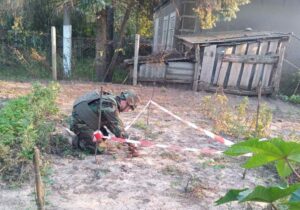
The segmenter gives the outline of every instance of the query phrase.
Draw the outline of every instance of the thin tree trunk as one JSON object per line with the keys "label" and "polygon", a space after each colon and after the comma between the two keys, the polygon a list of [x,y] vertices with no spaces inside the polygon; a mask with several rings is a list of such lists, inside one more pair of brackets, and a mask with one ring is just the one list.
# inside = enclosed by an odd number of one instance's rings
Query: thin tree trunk
{"label": "thin tree trunk", "polygon": [[[120,34],[119,39],[115,48],[115,49],[119,49],[121,47],[123,38],[124,38],[125,32],[125,28],[129,18],[131,12],[135,2],[136,1],[132,0],[128,3],[128,5],[126,9],[124,17],[122,21],[121,27],[119,33]],[[119,52],[115,50],[114,54],[112,58],[112,60],[106,71],[105,76],[103,79],[103,82],[107,75],[112,75],[114,67],[115,67]]]}
{"label": "thin tree trunk", "polygon": [[96,14],[96,48],[95,63],[95,67],[97,79],[97,81],[103,81],[106,67],[106,60],[107,52],[106,54],[107,34],[107,30],[106,23],[107,17],[106,10],[104,9],[102,10]]}
{"label": "thin tree trunk", "polygon": [[[105,64],[107,65],[106,68],[108,68],[108,65],[111,63],[114,52],[114,46],[113,42],[114,36],[114,1],[112,1],[112,5],[106,7],[107,13],[107,40],[108,42],[106,46],[107,57],[106,60],[107,63]],[[109,74],[106,79],[107,81],[111,81],[112,80],[112,76],[113,75]]]}

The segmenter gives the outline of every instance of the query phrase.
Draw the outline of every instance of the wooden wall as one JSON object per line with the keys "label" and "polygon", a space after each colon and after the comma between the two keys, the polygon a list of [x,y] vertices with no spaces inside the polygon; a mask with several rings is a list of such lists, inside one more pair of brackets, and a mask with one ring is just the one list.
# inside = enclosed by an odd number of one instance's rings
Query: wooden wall
{"label": "wooden wall", "polygon": [[157,81],[169,83],[176,83],[191,84],[192,90],[202,90],[215,91],[220,88],[229,93],[244,95],[256,95],[260,84],[262,89],[262,94],[271,94],[278,91],[285,46],[287,39],[278,38],[267,38],[256,40],[247,40],[231,42],[221,42],[214,44],[194,45],[195,53],[195,62],[172,61],[159,63],[144,63],[139,66],[138,81]]}
{"label": "wooden wall", "polygon": [[280,68],[278,68],[280,60],[282,56],[284,46],[280,39],[271,39],[257,42],[247,42],[228,45],[211,45],[203,47],[203,55],[200,60],[201,64],[201,72],[198,85],[200,89],[211,90],[221,87],[228,92],[238,93],[247,95],[256,94],[260,82],[264,94],[272,93],[275,88],[276,80],[280,78]]}
{"label": "wooden wall", "polygon": [[163,63],[149,63],[141,64],[139,68],[138,79],[138,81],[158,81],[162,82],[179,83],[191,83],[193,79],[194,71],[194,63],[188,62],[168,62],[167,64]]}

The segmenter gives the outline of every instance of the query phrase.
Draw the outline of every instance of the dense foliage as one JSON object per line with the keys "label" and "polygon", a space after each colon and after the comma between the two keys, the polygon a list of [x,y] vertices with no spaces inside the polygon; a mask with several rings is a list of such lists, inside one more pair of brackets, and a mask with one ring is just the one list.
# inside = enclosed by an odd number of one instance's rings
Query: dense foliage
{"label": "dense foliage", "polygon": [[47,147],[49,143],[49,135],[54,129],[54,125],[51,121],[51,118],[57,113],[58,109],[55,102],[59,88],[57,84],[52,84],[47,87],[37,84],[33,85],[33,92],[25,96],[9,101],[0,111],[0,174],[3,179],[10,181],[15,181],[21,179],[24,174],[26,174],[26,167],[33,156],[33,149],[35,145],[43,149]]}
{"label": "dense foliage", "polygon": [[198,15],[200,23],[200,27],[203,29],[210,29],[216,26],[216,23],[221,20],[227,21],[231,21],[231,20],[236,18],[236,14],[239,10],[239,6],[247,4],[252,0],[197,0],[197,6],[194,10],[197,15]]}

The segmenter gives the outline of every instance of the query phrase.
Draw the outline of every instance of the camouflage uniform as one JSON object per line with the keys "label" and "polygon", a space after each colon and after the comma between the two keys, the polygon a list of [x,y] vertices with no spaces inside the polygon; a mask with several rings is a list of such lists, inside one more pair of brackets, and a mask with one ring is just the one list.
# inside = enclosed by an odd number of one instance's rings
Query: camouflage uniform
{"label": "camouflage uniform", "polygon": [[[74,146],[78,148],[85,149],[94,150],[95,144],[92,140],[93,132],[98,129],[99,117],[99,113],[100,95],[96,91],[92,91],[82,96],[75,101],[73,105],[72,119],[70,129],[77,135],[78,139]],[[101,99],[102,103],[101,112],[101,130],[104,135],[107,135],[107,131],[102,127],[105,126],[113,133],[118,137],[128,138],[128,137],[124,129],[124,126],[119,116],[120,108],[120,96],[115,96],[109,93],[104,92]]]}

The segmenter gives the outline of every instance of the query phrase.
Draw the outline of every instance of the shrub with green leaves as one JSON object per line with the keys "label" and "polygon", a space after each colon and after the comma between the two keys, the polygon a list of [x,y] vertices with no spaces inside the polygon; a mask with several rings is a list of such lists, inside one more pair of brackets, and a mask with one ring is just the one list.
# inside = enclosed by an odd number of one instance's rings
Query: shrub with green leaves
{"label": "shrub with green leaves", "polygon": [[248,98],[246,97],[238,104],[233,108],[229,102],[229,100],[226,95],[217,93],[211,96],[205,96],[202,101],[201,106],[201,110],[208,119],[212,120],[214,130],[218,133],[224,133],[224,134],[239,138],[256,137],[265,137],[269,135],[269,130],[272,120],[272,111],[266,104],[262,104],[260,108],[258,117],[256,111],[250,109],[249,102]]}
{"label": "shrub with green leaves", "polygon": [[[252,154],[251,156],[242,167],[248,169],[262,166],[268,164],[275,164],[276,170],[278,174],[281,178],[285,178],[293,174],[297,177],[298,181],[300,180],[300,176],[295,168],[300,162],[300,144],[295,142],[287,142],[279,138],[269,139],[271,140],[263,141],[254,138],[238,143],[232,146],[226,151],[224,153],[231,156],[239,156],[247,154]],[[285,207],[283,208],[293,210],[300,209],[300,183],[297,182],[290,185],[287,181],[286,186],[271,186],[267,187],[261,186],[257,186],[253,189],[230,189],[225,196],[216,201],[216,205],[220,205],[228,202],[237,201],[240,203],[249,201],[269,203],[274,210],[278,209],[276,205]]]}
{"label": "shrub with green leaves", "polygon": [[296,104],[300,104],[300,95],[294,94],[290,96],[285,95],[281,95],[279,96],[281,100],[288,102],[291,102]]}
{"label": "shrub with green leaves", "polygon": [[16,181],[23,178],[20,176],[26,175],[25,169],[33,156],[33,150],[34,146],[38,146],[42,149],[48,146],[50,132],[54,131],[54,125],[51,121],[51,118],[57,113],[58,109],[55,102],[59,87],[58,85],[53,83],[46,88],[39,84],[34,84],[32,93],[29,94],[10,101],[0,111],[0,174],[2,178],[8,181]]}
{"label": "shrub with green leaves", "polygon": [[289,97],[289,101],[296,104],[300,104],[300,95],[292,95]]}

